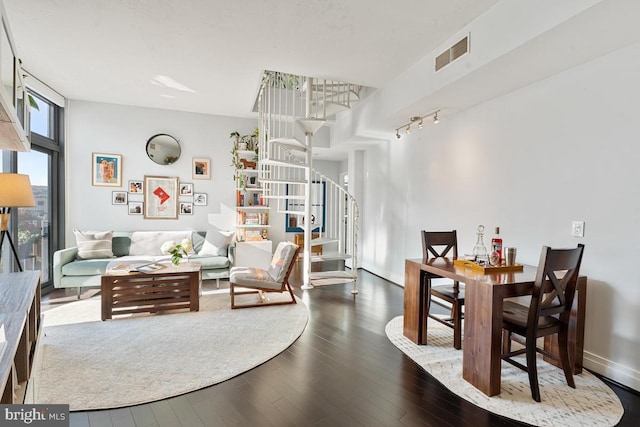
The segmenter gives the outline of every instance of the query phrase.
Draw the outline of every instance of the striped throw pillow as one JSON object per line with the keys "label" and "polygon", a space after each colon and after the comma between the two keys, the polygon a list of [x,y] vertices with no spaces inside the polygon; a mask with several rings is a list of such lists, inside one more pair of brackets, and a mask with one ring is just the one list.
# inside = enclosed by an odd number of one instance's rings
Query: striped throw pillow
{"label": "striped throw pillow", "polygon": [[113,258],[112,244],[113,231],[96,232],[92,231],[82,231],[74,229],[74,233],[76,237],[76,241],[78,248],[77,259],[88,259]]}

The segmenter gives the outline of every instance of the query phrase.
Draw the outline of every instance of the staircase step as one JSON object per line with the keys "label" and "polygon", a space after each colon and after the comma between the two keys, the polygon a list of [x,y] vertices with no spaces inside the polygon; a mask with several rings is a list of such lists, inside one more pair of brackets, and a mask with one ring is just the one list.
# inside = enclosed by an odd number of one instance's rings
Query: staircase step
{"label": "staircase step", "polygon": [[337,271],[333,271],[311,272],[309,275],[310,279],[334,278],[341,278],[355,280],[358,278],[351,273],[346,271],[338,270]]}
{"label": "staircase step", "polygon": [[310,134],[312,135],[327,122],[323,119],[311,118],[298,118],[295,122],[298,126],[305,134]]}
{"label": "staircase step", "polygon": [[[326,99],[338,98],[345,99],[347,94],[350,102],[360,101],[360,97],[358,93],[353,90],[353,85],[345,85],[339,82],[324,84],[318,81],[311,86],[313,94],[317,96],[324,95]],[[304,85],[303,92],[307,90],[307,84]]]}
{"label": "staircase step", "polygon": [[267,142],[286,146],[292,149],[307,152],[307,147],[305,144],[294,137],[282,137],[278,138],[271,139]]}
{"label": "staircase step", "polygon": [[304,211],[300,211],[284,210],[279,211],[277,212],[292,215],[303,215],[305,214]]}
{"label": "staircase step", "polygon": [[339,240],[325,237],[321,237],[313,239],[311,241],[312,246],[321,245],[332,243],[336,243],[340,241]]}
{"label": "staircase step", "polygon": [[288,162],[283,160],[267,159],[263,159],[262,161],[261,159],[261,164],[265,165],[276,166],[283,166],[299,168],[308,168],[308,166],[304,164],[300,164]]}
{"label": "staircase step", "polygon": [[263,183],[280,184],[296,184],[301,185],[306,184],[306,180],[290,179],[262,179],[259,181]]}
{"label": "staircase step", "polygon": [[[348,105],[336,102],[325,100],[324,105],[326,105],[326,116],[328,117],[350,109]],[[313,106],[319,111],[323,111],[324,109],[322,102],[319,102]]]}
{"label": "staircase step", "polygon": [[351,255],[343,253],[324,253],[321,255],[312,255],[310,259],[311,262],[321,262],[325,261],[344,260],[351,259],[352,257]]}
{"label": "staircase step", "polygon": [[263,198],[272,199],[293,200],[304,200],[307,198],[303,195],[263,195]]}

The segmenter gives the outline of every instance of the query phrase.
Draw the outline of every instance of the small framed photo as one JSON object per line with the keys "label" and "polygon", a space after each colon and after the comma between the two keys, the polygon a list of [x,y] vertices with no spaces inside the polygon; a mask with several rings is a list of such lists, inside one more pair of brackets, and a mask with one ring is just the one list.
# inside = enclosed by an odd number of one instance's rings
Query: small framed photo
{"label": "small framed photo", "polygon": [[258,183],[256,175],[248,175],[250,176],[246,176],[246,187],[251,187],[249,188],[257,187],[257,183]]}
{"label": "small framed photo", "polygon": [[143,213],[143,202],[129,202],[128,205],[128,214],[131,215],[142,215]]}
{"label": "small framed photo", "polygon": [[210,159],[206,158],[193,158],[192,165],[192,179],[211,179],[210,163]]}
{"label": "small framed photo", "polygon": [[206,206],[207,204],[207,194],[205,193],[194,193],[194,197],[193,202],[194,206]]}
{"label": "small framed photo", "polygon": [[191,183],[180,183],[179,186],[179,192],[180,196],[193,196],[193,184]]}
{"label": "small framed photo", "polygon": [[122,187],[122,155],[118,154],[94,153],[92,155],[92,186],[101,186]]}
{"label": "small framed photo", "polygon": [[179,214],[183,215],[192,215],[193,213],[193,202],[180,202]]}
{"label": "small framed photo", "polygon": [[143,190],[144,186],[143,185],[143,181],[131,180],[129,182],[129,187],[128,192],[132,194],[143,194]]}
{"label": "small framed photo", "polygon": [[127,197],[128,193],[124,191],[113,191],[112,194],[112,205],[126,205],[127,203]]}

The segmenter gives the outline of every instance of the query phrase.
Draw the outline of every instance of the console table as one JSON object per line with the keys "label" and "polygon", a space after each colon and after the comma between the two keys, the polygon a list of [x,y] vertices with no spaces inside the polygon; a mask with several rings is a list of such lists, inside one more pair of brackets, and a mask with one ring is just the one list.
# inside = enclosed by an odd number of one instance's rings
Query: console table
{"label": "console table", "polygon": [[30,376],[35,354],[41,326],[41,320],[40,303],[41,299],[39,271],[27,271],[0,275],[0,322],[3,326],[5,341],[0,343],[0,382],[2,388],[1,404],[18,404],[23,402],[26,386]]}

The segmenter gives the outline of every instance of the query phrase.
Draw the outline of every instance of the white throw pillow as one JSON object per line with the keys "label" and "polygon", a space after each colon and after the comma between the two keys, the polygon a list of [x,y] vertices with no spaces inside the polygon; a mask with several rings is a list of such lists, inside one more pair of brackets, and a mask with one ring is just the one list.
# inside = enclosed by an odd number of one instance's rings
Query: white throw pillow
{"label": "white throw pillow", "polygon": [[228,248],[232,242],[235,234],[233,231],[228,231],[208,230],[205,237],[205,240],[201,249],[198,254],[201,255],[227,256]]}
{"label": "white throw pillow", "polygon": [[82,259],[88,259],[113,258],[112,244],[113,231],[96,232],[94,231],[81,231],[74,228],[74,232],[78,249],[77,258]]}
{"label": "white throw pillow", "polygon": [[136,256],[156,256],[167,255],[162,253],[161,248],[164,243],[168,241],[172,241],[179,245],[185,238],[191,240],[192,231],[135,231],[131,237],[131,243],[129,249],[129,255]]}

